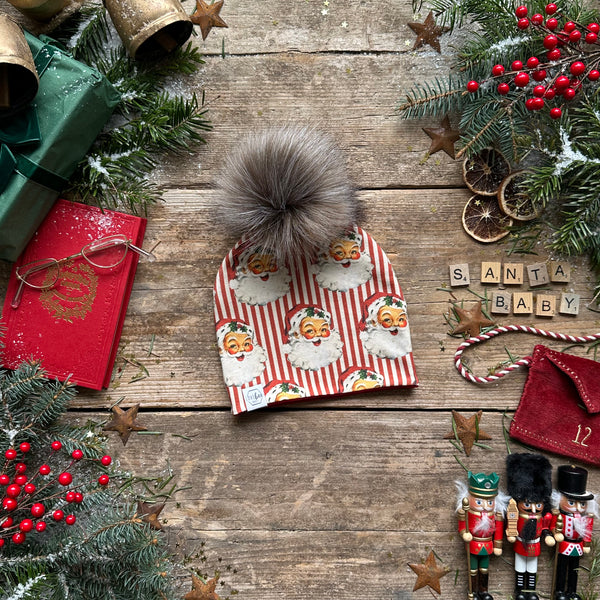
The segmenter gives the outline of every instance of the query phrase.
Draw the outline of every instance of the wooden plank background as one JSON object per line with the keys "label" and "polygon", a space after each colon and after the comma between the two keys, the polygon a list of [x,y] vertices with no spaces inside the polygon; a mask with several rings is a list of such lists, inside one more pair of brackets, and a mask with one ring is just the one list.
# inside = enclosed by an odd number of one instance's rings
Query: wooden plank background
{"label": "wooden plank background", "polygon": [[[516,373],[498,383],[483,387],[462,381],[452,365],[458,339],[451,337],[444,315],[449,308],[448,264],[469,262],[474,293],[485,292],[479,281],[480,261],[520,261],[529,264],[549,258],[541,243],[535,256],[508,256],[509,243],[488,246],[474,242],[463,231],[459,219],[469,194],[462,182],[461,165],[440,152],[427,158],[430,141],[420,128],[439,124],[436,120],[402,121],[394,111],[414,82],[447,74],[453,44],[460,43],[460,33],[442,37],[442,55],[427,47],[412,51],[415,35],[405,23],[424,20],[426,12],[414,15],[409,0],[282,0],[271,2],[227,0],[221,13],[229,29],[214,29],[205,42],[195,38],[207,61],[196,76],[170,82],[181,93],[205,91],[214,127],[200,151],[164,163],[152,176],[165,190],[164,202],[150,209],[145,247],[156,247],[156,263],[140,263],[124,328],[112,385],[102,393],[81,389],[71,409],[72,418],[106,419],[111,404],[141,405],[139,420],[157,435],[133,435],[125,448],[114,436],[114,453],[124,466],[141,475],[158,473],[170,466],[183,490],[164,510],[169,536],[192,545],[205,540],[209,558],[219,556],[237,570],[225,578],[244,600],[306,600],[310,598],[396,600],[430,597],[427,589],[411,592],[417,577],[406,565],[421,561],[431,549],[452,572],[442,580],[442,597],[451,600],[465,597],[464,552],[456,532],[454,480],[466,477],[457,458],[474,471],[503,471],[507,448],[504,431],[519,400],[526,373]],[[376,391],[346,399],[314,401],[233,417],[221,375],[212,319],[212,286],[221,261],[235,242],[219,214],[214,185],[225,156],[243,135],[264,127],[289,123],[312,124],[333,135],[344,151],[365,212],[361,225],[377,240],[392,261],[408,303],[415,359],[420,385],[417,389]],[[578,335],[600,330],[598,314],[586,308],[592,297],[593,277],[585,260],[572,258],[573,278],[568,286],[552,286],[555,293],[568,289],[583,296],[578,317],[502,317],[497,323],[522,323]],[[493,437],[488,449],[476,448],[468,458],[442,437],[451,430],[451,408],[468,416],[483,409],[482,428]],[[539,339],[511,334],[468,353],[477,374],[507,358],[505,348],[523,357]],[[512,593],[512,550],[492,565],[491,587],[501,599]],[[541,591],[549,590],[549,558],[540,562]],[[589,488],[600,492],[600,470],[590,467]],[[477,297],[464,289],[454,289],[454,298],[470,303]],[[10,265],[0,264],[0,292],[5,292]],[[149,373],[142,380],[133,361],[140,361]],[[11,11],[5,0],[0,0],[0,9]],[[567,461],[551,456],[554,466]],[[193,1],[183,4],[192,13]],[[522,447],[510,441],[513,452]]]}

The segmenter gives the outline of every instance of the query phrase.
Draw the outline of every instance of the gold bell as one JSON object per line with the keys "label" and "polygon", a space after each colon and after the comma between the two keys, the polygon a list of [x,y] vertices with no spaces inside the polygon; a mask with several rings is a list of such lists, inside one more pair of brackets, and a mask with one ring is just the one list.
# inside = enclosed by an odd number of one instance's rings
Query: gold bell
{"label": "gold bell", "polygon": [[178,0],[103,0],[115,27],[129,54],[136,59],[154,59],[159,58],[178,48],[188,40],[193,28],[193,24]]}
{"label": "gold bell", "polygon": [[20,26],[16,23],[5,13],[0,13],[0,116],[4,116],[17,110],[29,103],[37,93],[39,85],[39,80],[31,51]]}
{"label": "gold bell", "polygon": [[10,4],[17,8],[20,12],[33,19],[39,21],[45,21],[49,20],[69,4],[72,0],[8,0]]}

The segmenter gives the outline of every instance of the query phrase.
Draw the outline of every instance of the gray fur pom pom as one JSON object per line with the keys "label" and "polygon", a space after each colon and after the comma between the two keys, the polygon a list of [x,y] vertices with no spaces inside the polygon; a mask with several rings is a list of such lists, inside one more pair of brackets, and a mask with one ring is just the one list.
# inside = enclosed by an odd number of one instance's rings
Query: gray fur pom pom
{"label": "gray fur pom pom", "polygon": [[225,219],[232,231],[273,254],[279,264],[289,264],[302,257],[311,257],[324,250],[336,236],[355,223],[357,215],[357,200],[345,169],[344,159],[339,149],[326,137],[310,128],[288,126],[251,135],[228,157],[219,184],[221,195],[220,199]]}

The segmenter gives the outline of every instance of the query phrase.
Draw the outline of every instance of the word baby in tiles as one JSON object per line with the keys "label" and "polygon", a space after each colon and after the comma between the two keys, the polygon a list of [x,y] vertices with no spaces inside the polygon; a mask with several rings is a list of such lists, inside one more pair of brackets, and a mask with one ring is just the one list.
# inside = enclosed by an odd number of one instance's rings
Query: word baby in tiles
{"label": "word baby in tiles", "polygon": [[[564,284],[570,281],[571,269],[569,263],[558,261],[550,261],[526,265],[519,263],[481,262],[480,283],[486,285],[495,284],[503,287],[493,291],[490,310],[496,314],[508,314],[512,311],[516,315],[534,314],[541,317],[551,317],[558,313],[568,315],[575,315],[579,314],[580,295],[563,291],[558,299],[555,294],[546,291],[538,293],[534,296],[533,292],[520,290],[510,291],[510,287],[528,285],[530,289],[557,283]],[[469,265],[465,263],[449,265],[451,287],[469,286],[471,282]]]}

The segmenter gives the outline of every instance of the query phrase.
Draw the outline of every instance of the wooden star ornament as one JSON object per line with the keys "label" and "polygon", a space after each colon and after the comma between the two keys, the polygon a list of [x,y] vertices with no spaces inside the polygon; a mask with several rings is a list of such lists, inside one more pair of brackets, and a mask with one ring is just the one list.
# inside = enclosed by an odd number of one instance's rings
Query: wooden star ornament
{"label": "wooden star ornament", "polygon": [[439,37],[450,29],[449,27],[441,26],[436,25],[432,11],[431,10],[423,23],[411,22],[407,23],[410,28],[418,35],[413,48],[414,51],[425,44],[429,45],[439,53],[441,52]]}
{"label": "wooden star ornament", "polygon": [[223,6],[224,0],[217,0],[213,3],[209,4],[203,0],[196,0],[196,10],[190,17],[191,21],[200,27],[203,41],[205,40],[213,27],[223,27],[227,28],[228,26],[219,14]]}
{"label": "wooden star ornament", "polygon": [[442,150],[449,156],[454,159],[455,157],[455,150],[454,146],[455,142],[459,140],[460,136],[460,132],[451,128],[449,117],[445,116],[438,128],[423,128],[423,130],[432,140],[428,153],[430,155]]}
{"label": "wooden star ornament", "polygon": [[184,600],[220,600],[220,598],[215,591],[218,579],[219,578],[212,578],[205,583],[196,576],[192,574],[192,590],[184,596]]}
{"label": "wooden star ornament", "polygon": [[494,322],[490,320],[483,314],[482,301],[479,301],[473,305],[470,309],[466,309],[456,304],[452,304],[458,318],[459,322],[452,332],[452,334],[465,333],[470,337],[479,335],[482,327],[494,325]]}
{"label": "wooden star ornament", "polygon": [[137,513],[139,517],[153,529],[162,530],[162,525],[158,517],[164,508],[166,503],[156,504],[151,504],[141,501],[137,501]]}
{"label": "wooden star ornament", "polygon": [[424,563],[411,564],[407,565],[417,574],[417,580],[412,591],[428,586],[439,594],[441,594],[441,588],[440,579],[446,575],[450,570],[448,566],[442,567],[437,565],[433,551],[431,550]]}
{"label": "wooden star ornament", "polygon": [[473,445],[480,440],[490,440],[492,439],[486,432],[481,429],[480,424],[483,411],[481,410],[467,419],[456,411],[452,410],[453,430],[444,436],[444,439],[458,439],[462,444],[466,455],[470,456]]}
{"label": "wooden star ornament", "polygon": [[136,421],[137,416],[140,405],[137,404],[126,410],[121,409],[118,405],[112,408],[113,416],[110,422],[106,424],[103,428],[104,431],[117,431],[124,445],[126,444],[132,431],[147,431],[147,428],[137,424]]}

